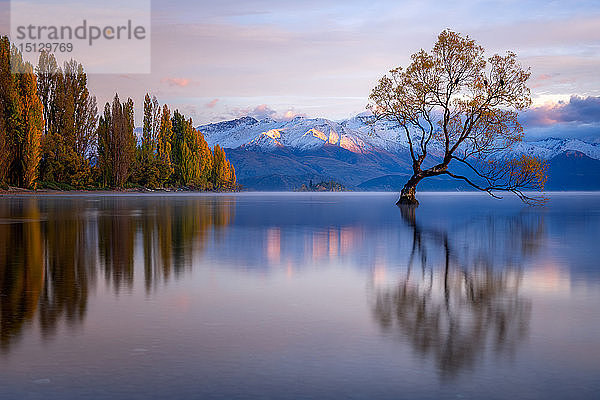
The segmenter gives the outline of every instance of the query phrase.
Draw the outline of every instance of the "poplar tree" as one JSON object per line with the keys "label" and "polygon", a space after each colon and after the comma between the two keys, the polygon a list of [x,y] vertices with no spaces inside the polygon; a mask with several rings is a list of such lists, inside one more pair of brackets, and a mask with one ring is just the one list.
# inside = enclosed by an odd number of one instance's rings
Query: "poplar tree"
{"label": "poplar tree", "polygon": [[192,125],[192,120],[187,120],[177,109],[173,116],[172,121],[174,140],[173,158],[175,161],[175,169],[177,176],[176,178],[179,184],[186,186],[197,186],[200,176],[199,153],[199,142],[197,136],[197,132]]}
{"label": "poplar tree", "polygon": [[150,98],[149,94],[146,94],[144,104],[143,132],[141,142],[137,149],[137,178],[139,183],[147,187],[157,187],[160,173],[157,156],[157,145],[158,131],[160,127],[160,108],[156,97]]}
{"label": "poplar tree", "polygon": [[37,82],[31,64],[23,61],[21,54],[16,47],[10,45],[9,39],[3,36],[0,40],[0,121],[0,151],[0,180],[5,183],[28,188],[34,188],[37,177],[40,153],[40,136],[44,124],[42,106],[37,95]]}
{"label": "poplar tree", "polygon": [[232,190],[236,188],[236,177],[235,170],[232,164],[226,159],[226,155],[223,149],[218,145],[216,145],[213,152],[213,162],[211,178],[214,189],[219,190]]}
{"label": "poplar tree", "polygon": [[9,154],[8,138],[3,116],[4,112],[2,102],[0,102],[0,187],[5,185],[6,172],[6,168],[8,164]]}
{"label": "poplar tree", "polygon": [[28,188],[35,188],[35,184],[38,176],[38,168],[40,160],[40,144],[41,134],[44,125],[42,105],[37,94],[37,84],[32,65],[26,62],[24,72],[18,75],[22,115],[22,138],[20,160],[22,174],[19,178],[19,185]]}
{"label": "poplar tree", "polygon": [[156,146],[157,146],[157,156],[159,173],[158,177],[158,181],[161,186],[165,184],[171,177],[174,171],[171,161],[172,142],[173,132],[170,111],[167,105],[164,105],[162,111]]}
{"label": "poplar tree", "polygon": [[134,132],[133,101],[129,98],[127,102],[122,105],[117,93],[113,100],[112,105],[108,103],[105,106],[104,113],[99,122],[97,131],[98,139],[98,166],[104,186],[120,188],[124,187],[132,173],[135,162],[135,155],[136,141]]}
{"label": "poplar tree", "polygon": [[129,182],[137,182],[149,187],[176,184],[202,189],[230,190],[236,187],[235,170],[220,147],[216,146],[213,154],[203,135],[193,127],[192,121],[177,111],[172,116],[167,104],[160,108],[156,97],[145,96],[142,140],[138,147],[134,129],[134,107],[132,99],[122,104],[117,94],[111,103],[105,105],[103,115],[98,119],[96,101],[87,88],[87,76],[82,65],[72,60],[59,67],[53,55],[42,51],[35,72],[31,64],[24,62],[21,55],[6,37],[0,37],[0,183],[34,188],[39,175],[42,180],[64,183],[77,187],[87,186],[91,181],[93,156],[98,157],[93,170],[97,173],[99,182],[106,187],[122,188]]}
{"label": "poplar tree", "polygon": [[8,184],[8,169],[13,156],[12,147],[12,128],[16,122],[16,110],[17,106],[16,91],[14,87],[14,78],[12,74],[10,62],[10,45],[8,37],[0,37],[0,183]]}
{"label": "poplar tree", "polygon": [[225,153],[219,145],[215,145],[213,152],[213,159],[212,176],[211,176],[214,189],[219,190],[222,188],[224,177],[226,175],[225,158]]}
{"label": "poplar tree", "polygon": [[113,118],[113,128],[117,140],[116,145],[117,147],[115,165],[115,185],[120,188],[124,187],[133,170],[133,164],[135,161],[135,154],[136,140],[134,132],[134,104],[130,97],[125,104],[119,105],[118,96],[115,96],[115,100],[113,103],[113,116],[118,115],[118,118]]}
{"label": "poplar tree", "polygon": [[228,171],[227,182],[227,189],[230,190],[234,190],[238,189],[237,180],[237,178],[234,166],[228,161],[227,162]]}
{"label": "poplar tree", "polygon": [[38,83],[38,94],[43,105],[44,119],[44,135],[48,134],[50,130],[50,125],[54,120],[53,113],[55,109],[54,105],[56,92],[57,78],[60,71],[55,58],[54,55],[43,50],[40,54],[36,71]]}
{"label": "poplar tree", "polygon": [[211,176],[212,172],[213,160],[213,155],[210,148],[207,143],[202,133],[196,130],[195,130],[198,143],[199,163],[199,177],[198,184],[199,188],[204,190],[212,188]]}
{"label": "poplar tree", "polygon": [[114,153],[115,149],[112,131],[112,115],[110,103],[106,103],[104,109],[103,115],[99,119],[97,130],[98,143],[97,154],[97,169],[102,186],[105,187],[112,185],[113,181],[114,171],[113,173],[115,156]]}
{"label": "poplar tree", "polygon": [[37,68],[38,82],[38,94],[43,104],[44,116],[46,121],[44,129],[42,164],[42,179],[49,181],[61,182],[80,187],[89,184],[91,178],[90,159],[96,144],[97,107],[95,97],[90,94],[87,88],[87,76],[82,65],[73,60],[65,63],[62,69],[57,67],[56,61],[53,55],[41,52]]}

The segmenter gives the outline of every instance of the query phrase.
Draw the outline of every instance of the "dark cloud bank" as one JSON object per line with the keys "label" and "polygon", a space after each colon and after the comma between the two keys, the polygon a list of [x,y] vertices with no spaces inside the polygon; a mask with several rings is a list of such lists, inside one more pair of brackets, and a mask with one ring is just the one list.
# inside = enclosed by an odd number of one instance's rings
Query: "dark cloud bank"
{"label": "dark cloud bank", "polygon": [[523,113],[520,118],[526,132],[526,139],[533,140],[548,137],[571,138],[577,138],[596,142],[600,142],[600,97],[586,97],[572,96],[567,103],[563,101],[554,104],[535,107]]}

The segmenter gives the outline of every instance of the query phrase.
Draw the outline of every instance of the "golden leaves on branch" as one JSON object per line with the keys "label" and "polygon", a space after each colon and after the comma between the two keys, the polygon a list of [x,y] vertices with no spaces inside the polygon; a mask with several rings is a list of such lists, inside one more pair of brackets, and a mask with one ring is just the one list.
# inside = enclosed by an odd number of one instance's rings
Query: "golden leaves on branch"
{"label": "golden leaves on branch", "polygon": [[[445,29],[439,36],[431,51],[420,50],[412,55],[410,65],[393,69],[381,79],[371,93],[368,107],[377,119],[389,120],[397,124],[407,141],[412,159],[413,175],[409,181],[415,186],[423,178],[443,174],[450,174],[451,161],[456,160],[468,166],[476,177],[496,183],[492,185],[477,185],[467,177],[451,175],[467,182],[479,190],[495,190],[516,191],[531,184],[537,188],[544,188],[538,183],[545,182],[546,169],[539,160],[529,159],[512,165],[507,156],[517,143],[523,140],[524,131],[518,120],[518,112],[531,106],[531,97],[527,82],[530,76],[529,69],[524,69],[518,61],[515,53],[510,51],[503,55],[496,54],[486,58],[484,48],[469,37]],[[517,166],[523,167],[519,177],[528,179],[515,179],[500,185],[494,172],[487,168],[479,169],[489,158],[499,171],[510,170]],[[444,151],[441,162],[427,169],[420,168],[427,158],[433,143]],[[499,169],[499,163],[509,163]]]}

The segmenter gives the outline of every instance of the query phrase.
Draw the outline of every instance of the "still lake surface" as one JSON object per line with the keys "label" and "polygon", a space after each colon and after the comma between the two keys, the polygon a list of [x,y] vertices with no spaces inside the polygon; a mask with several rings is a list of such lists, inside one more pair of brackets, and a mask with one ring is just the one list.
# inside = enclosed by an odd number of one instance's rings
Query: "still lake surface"
{"label": "still lake surface", "polygon": [[481,194],[420,194],[421,206],[413,213],[395,207],[396,194],[334,193],[243,194],[219,195],[114,195],[102,194],[0,197],[0,398],[30,399],[201,398],[310,398],[405,399],[434,398],[523,399],[598,398],[600,391],[600,193],[556,193],[545,207],[526,207],[513,197],[498,201]]}

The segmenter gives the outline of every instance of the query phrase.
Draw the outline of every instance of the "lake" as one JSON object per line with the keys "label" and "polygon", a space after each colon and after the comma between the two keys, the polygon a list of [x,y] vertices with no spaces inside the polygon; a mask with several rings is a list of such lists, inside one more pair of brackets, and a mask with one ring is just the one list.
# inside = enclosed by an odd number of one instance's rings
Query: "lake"
{"label": "lake", "polygon": [[131,194],[17,195],[0,197],[0,398],[31,399],[265,398],[282,399],[422,399],[597,399],[600,388],[600,193],[553,193],[545,207],[527,207],[511,196],[499,201],[482,194],[420,193],[421,206],[413,211],[395,207],[396,194],[338,193],[254,193],[202,195],[184,194]]}

